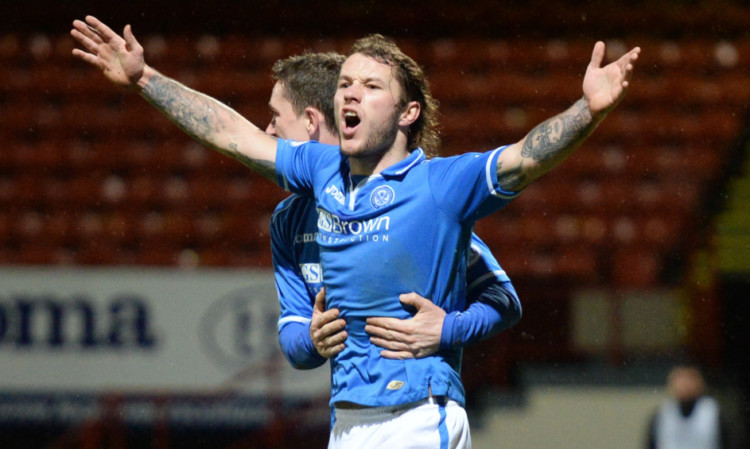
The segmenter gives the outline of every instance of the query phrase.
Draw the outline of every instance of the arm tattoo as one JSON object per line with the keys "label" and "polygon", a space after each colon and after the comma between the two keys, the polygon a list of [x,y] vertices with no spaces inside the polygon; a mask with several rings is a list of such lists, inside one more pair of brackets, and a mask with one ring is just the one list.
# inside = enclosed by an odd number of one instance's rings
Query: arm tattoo
{"label": "arm tattoo", "polygon": [[506,172],[502,172],[502,161],[498,160],[497,164],[498,182],[502,189],[506,191],[515,191],[525,184],[528,178],[528,176],[522,171],[522,164],[513,169]]}
{"label": "arm tattoo", "polygon": [[559,156],[564,156],[577,147],[593,130],[591,113],[585,101],[581,99],[566,111],[540,124],[532,130],[526,138],[521,154],[525,158],[530,158],[538,162],[542,162],[555,159]]}
{"label": "arm tattoo", "polygon": [[162,112],[179,127],[195,139],[205,144],[209,144],[208,139],[212,132],[219,132],[224,128],[223,124],[216,115],[215,104],[201,94],[159,74],[155,74],[149,81],[143,89],[143,96],[153,105]]}
{"label": "arm tattoo", "polygon": [[156,73],[149,81],[143,89],[142,94],[146,100],[167,116],[172,122],[198,142],[213,149],[246,165],[263,176],[275,181],[275,170],[273,162],[253,159],[240,152],[237,143],[229,143],[227,147],[219,146],[216,137],[227,131],[227,123],[237,119],[236,112],[227,113],[227,107],[219,101],[198,92],[160,74]]}
{"label": "arm tattoo", "polygon": [[239,151],[236,143],[231,143],[229,146],[230,151],[219,151],[237,160],[247,166],[260,175],[270,180],[275,183],[277,182],[275,164],[271,161],[256,159],[251,158]]}
{"label": "arm tattoo", "polygon": [[[564,112],[539,124],[526,137],[521,152],[522,159],[517,167],[508,168],[503,172],[502,162],[498,159],[497,168],[499,186],[505,190],[516,191],[551,169],[576,149],[596,127],[585,100],[581,99]],[[533,161],[537,168],[532,171],[525,168],[529,159]]]}

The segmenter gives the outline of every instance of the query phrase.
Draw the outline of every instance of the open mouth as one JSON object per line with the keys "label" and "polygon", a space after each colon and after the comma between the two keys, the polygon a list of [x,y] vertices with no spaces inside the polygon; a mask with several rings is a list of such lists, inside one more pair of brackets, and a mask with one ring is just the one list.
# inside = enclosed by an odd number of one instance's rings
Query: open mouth
{"label": "open mouth", "polygon": [[344,112],[344,121],[346,130],[351,131],[358,126],[361,120],[355,112],[351,111]]}

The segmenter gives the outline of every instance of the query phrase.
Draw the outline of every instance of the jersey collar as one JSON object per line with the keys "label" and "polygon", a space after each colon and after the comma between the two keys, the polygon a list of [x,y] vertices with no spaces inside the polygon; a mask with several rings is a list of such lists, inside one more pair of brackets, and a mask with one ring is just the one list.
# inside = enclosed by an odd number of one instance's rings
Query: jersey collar
{"label": "jersey collar", "polygon": [[421,148],[414,149],[408,157],[388,167],[379,173],[385,178],[394,178],[403,176],[414,167],[420,164],[426,160],[426,156]]}

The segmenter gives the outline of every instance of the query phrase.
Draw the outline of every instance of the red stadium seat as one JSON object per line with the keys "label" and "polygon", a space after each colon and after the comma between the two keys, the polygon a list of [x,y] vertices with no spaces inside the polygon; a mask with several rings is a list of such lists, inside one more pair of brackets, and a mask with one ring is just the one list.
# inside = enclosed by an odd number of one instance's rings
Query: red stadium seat
{"label": "red stadium seat", "polygon": [[135,263],[139,265],[154,266],[177,266],[180,258],[181,248],[167,244],[162,244],[154,241],[140,247],[135,255]]}
{"label": "red stadium seat", "polygon": [[93,240],[95,241],[84,241],[74,250],[74,260],[76,264],[87,266],[116,265],[129,265],[133,263],[132,254],[117,246],[112,245],[107,241]]}
{"label": "red stadium seat", "polygon": [[659,253],[647,248],[632,247],[620,250],[613,255],[611,259],[612,269],[612,277],[611,281],[614,286],[625,288],[643,288],[654,287],[659,282],[662,268],[662,259]]}
{"label": "red stadium seat", "polygon": [[555,275],[578,282],[582,282],[592,286],[602,282],[602,271],[599,261],[599,254],[596,249],[584,246],[577,245],[573,246],[566,246],[557,250],[555,254]]}

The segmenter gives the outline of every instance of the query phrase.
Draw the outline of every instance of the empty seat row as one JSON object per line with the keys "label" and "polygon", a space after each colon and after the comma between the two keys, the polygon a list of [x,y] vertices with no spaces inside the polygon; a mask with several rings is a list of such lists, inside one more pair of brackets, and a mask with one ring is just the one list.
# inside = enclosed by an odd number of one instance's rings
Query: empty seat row
{"label": "empty seat row", "polygon": [[[233,66],[252,65],[267,67],[278,59],[308,50],[347,53],[354,39],[350,37],[309,39],[291,34],[284,36],[269,36],[230,34],[177,34],[171,35],[148,34],[138,36],[151,63],[190,65],[227,63]],[[568,66],[571,62],[585,65],[590,57],[594,42],[589,39],[507,39],[467,37],[441,37],[426,41],[398,36],[397,42],[407,54],[426,66],[460,65],[470,68],[498,66],[508,68],[518,66],[544,68],[559,66]],[[671,67],[708,67],[731,68],[750,62],[750,46],[747,39],[724,40],[712,39],[661,40],[643,35],[636,35],[623,40],[608,40],[608,59],[616,58],[632,46],[638,45],[644,49],[643,58],[646,69],[660,65]],[[71,51],[77,44],[67,33],[53,34],[40,33],[26,34],[7,33],[0,36],[0,59],[17,63],[73,62]]]}
{"label": "empty seat row", "polygon": [[152,245],[169,244],[176,246],[202,247],[229,244],[245,247],[268,247],[270,213],[224,213],[207,211],[193,215],[154,211],[144,213],[137,211],[123,211],[105,212],[87,211],[79,213],[68,211],[41,212],[35,211],[5,211],[0,216],[0,244],[24,248],[32,246],[46,246],[55,247],[78,246],[97,241],[106,243],[110,246],[145,248]]}

